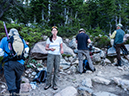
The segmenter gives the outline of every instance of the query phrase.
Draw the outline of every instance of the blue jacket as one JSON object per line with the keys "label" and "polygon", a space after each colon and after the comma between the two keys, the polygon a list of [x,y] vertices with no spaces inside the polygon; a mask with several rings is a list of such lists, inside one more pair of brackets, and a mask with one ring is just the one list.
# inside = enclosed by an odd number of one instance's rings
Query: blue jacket
{"label": "blue jacket", "polygon": [[[5,52],[4,53],[4,58],[8,56],[8,54],[6,52],[10,53],[9,46],[9,44],[7,40],[7,37],[5,37],[1,40],[0,44],[0,48],[4,50],[2,51],[7,51]],[[19,63],[24,64],[24,60],[22,58],[21,60],[17,60]],[[26,44],[24,39],[23,38],[24,48],[27,48],[28,46]]]}

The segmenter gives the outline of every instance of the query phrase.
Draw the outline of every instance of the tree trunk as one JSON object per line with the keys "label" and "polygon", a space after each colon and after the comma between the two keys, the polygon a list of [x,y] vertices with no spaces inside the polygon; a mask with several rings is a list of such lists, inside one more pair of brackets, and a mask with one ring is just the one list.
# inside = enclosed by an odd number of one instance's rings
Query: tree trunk
{"label": "tree trunk", "polygon": [[36,23],[36,15],[34,13],[34,23]]}
{"label": "tree trunk", "polygon": [[51,7],[50,1],[51,0],[49,0],[48,9],[48,23],[50,21],[50,17],[49,19],[51,13],[50,12],[51,8],[50,5]]}

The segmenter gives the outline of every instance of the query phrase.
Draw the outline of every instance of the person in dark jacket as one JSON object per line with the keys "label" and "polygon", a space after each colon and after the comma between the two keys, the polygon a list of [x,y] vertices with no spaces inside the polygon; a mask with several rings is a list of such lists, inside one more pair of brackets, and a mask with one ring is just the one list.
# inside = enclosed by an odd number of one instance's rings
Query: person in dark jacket
{"label": "person in dark jacket", "polygon": [[124,44],[123,39],[125,32],[121,29],[122,25],[123,24],[117,24],[116,28],[117,26],[117,30],[116,30],[111,34],[113,35],[109,34],[109,35],[111,39],[114,39],[114,47],[116,48],[117,58],[117,62],[116,66],[121,66],[121,60],[120,53],[120,49],[121,49],[126,53],[124,54],[128,54],[128,52]]}
{"label": "person in dark jacket", "polygon": [[79,66],[79,71],[81,75],[83,71],[83,60],[82,55],[84,54],[87,58],[89,65],[90,69],[93,71],[95,71],[95,69],[90,56],[89,54],[88,43],[92,42],[91,41],[88,35],[86,34],[84,29],[82,27],[79,31],[79,33],[76,37],[76,40],[78,52]]}

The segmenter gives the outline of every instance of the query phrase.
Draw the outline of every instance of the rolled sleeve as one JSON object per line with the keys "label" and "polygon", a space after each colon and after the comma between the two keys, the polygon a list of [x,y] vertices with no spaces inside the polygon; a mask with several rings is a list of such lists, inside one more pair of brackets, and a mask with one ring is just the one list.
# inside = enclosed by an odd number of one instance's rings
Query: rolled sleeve
{"label": "rolled sleeve", "polygon": [[115,30],[112,35],[110,37],[111,39],[115,38],[116,32]]}

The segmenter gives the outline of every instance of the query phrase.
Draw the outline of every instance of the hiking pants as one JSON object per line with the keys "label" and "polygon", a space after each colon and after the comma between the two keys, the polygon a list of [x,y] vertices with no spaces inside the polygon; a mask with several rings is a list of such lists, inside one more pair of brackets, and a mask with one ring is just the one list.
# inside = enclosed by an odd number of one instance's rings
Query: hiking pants
{"label": "hiking pants", "polygon": [[78,50],[78,54],[79,64],[79,72],[82,73],[83,71],[83,53],[85,55],[88,61],[89,65],[89,66],[93,72],[94,70],[94,66],[92,62],[91,58],[89,54],[89,50]]}
{"label": "hiking pants", "polygon": [[9,92],[13,91],[17,93],[19,93],[21,80],[21,76],[24,70],[24,65],[23,65],[16,61],[9,61],[5,63],[4,66],[4,77],[5,77]]}
{"label": "hiking pants", "polygon": [[60,55],[58,55],[48,54],[47,59],[47,75],[46,86],[52,85],[51,84],[52,74],[53,68],[54,66],[54,73],[53,82],[53,86],[57,86],[58,74],[59,67],[60,63]]}
{"label": "hiking pants", "polygon": [[121,60],[120,53],[120,48],[123,48],[126,52],[127,50],[123,42],[122,44],[116,44],[116,50],[117,56],[117,60]]}

